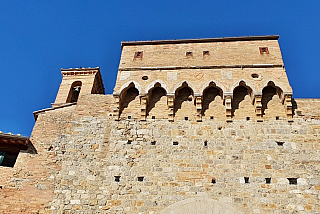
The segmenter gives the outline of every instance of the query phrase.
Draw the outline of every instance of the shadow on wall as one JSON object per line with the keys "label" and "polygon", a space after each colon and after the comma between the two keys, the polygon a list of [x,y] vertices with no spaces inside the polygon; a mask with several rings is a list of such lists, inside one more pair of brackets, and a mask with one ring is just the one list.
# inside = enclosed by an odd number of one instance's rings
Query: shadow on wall
{"label": "shadow on wall", "polygon": [[[30,140],[27,145],[21,145],[2,143],[5,141],[1,140],[0,147],[0,166],[9,167],[14,167],[15,164],[19,154],[21,151],[21,153],[38,154],[37,150],[36,149]],[[10,142],[13,142],[11,139]]]}

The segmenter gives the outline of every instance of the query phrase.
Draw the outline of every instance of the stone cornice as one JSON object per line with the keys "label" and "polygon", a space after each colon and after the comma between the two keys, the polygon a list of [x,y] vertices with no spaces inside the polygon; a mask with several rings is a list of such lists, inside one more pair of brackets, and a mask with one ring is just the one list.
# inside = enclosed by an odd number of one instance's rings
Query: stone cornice
{"label": "stone cornice", "polygon": [[279,36],[280,35],[266,35],[264,36],[254,36],[234,37],[229,37],[213,38],[193,39],[188,39],[168,40],[161,40],[141,41],[125,41],[121,42],[121,49],[125,46],[146,45],[150,45],[165,44],[172,44],[191,43],[199,43],[218,42],[237,41],[243,41],[262,40],[278,40]]}
{"label": "stone cornice", "polygon": [[121,67],[117,70],[122,71],[143,70],[170,70],[189,69],[214,69],[233,68],[284,68],[284,65],[282,64],[251,64],[247,65],[220,65],[200,66],[167,66],[147,67]]}

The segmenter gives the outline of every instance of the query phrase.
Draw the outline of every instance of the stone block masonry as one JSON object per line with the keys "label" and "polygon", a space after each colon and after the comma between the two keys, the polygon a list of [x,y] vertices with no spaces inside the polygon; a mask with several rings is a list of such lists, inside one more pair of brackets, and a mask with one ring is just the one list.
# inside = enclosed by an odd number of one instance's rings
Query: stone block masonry
{"label": "stone block masonry", "polygon": [[256,213],[320,213],[320,99],[292,99],[292,91],[285,72],[276,36],[134,42],[122,43],[122,53],[117,80],[113,95],[105,95],[99,68],[73,69],[62,69],[63,77],[57,97],[51,108],[34,112],[36,121],[30,140],[36,152],[31,153],[21,149],[14,167],[0,167],[3,176],[0,185],[0,213],[48,213],[52,214],[83,213],[155,214]]}

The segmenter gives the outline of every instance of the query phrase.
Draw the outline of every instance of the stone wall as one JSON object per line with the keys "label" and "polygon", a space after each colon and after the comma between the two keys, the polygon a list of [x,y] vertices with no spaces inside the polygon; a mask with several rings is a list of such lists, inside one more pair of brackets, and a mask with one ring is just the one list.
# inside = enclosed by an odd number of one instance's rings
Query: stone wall
{"label": "stone wall", "polygon": [[[29,213],[158,213],[176,202],[194,198],[205,198],[216,201],[226,207],[244,213],[292,213],[296,211],[300,213],[319,213],[320,183],[319,166],[320,156],[320,121],[316,119],[306,119],[297,115],[293,123],[283,119],[258,122],[237,119],[230,123],[213,119],[201,122],[178,120],[170,122],[166,119],[149,119],[144,122],[133,119],[115,121],[112,115],[113,107],[113,97],[109,95],[83,95],[76,105],[47,111],[39,115],[30,140],[37,150],[37,154],[29,154],[21,153],[14,168],[0,168],[5,172],[5,178],[2,182],[1,197],[1,209],[8,213],[20,212]],[[320,107],[319,102],[303,100],[305,106],[311,105]],[[271,178],[270,184],[266,184],[266,178]],[[289,185],[289,177],[294,184]],[[248,183],[244,182],[248,177]]]}

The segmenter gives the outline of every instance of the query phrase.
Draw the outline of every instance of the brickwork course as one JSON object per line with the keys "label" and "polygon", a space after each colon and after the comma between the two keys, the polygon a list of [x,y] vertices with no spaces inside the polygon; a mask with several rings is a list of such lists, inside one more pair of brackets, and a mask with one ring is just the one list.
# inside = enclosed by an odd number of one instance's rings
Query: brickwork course
{"label": "brickwork course", "polygon": [[245,37],[128,42],[122,42],[122,53],[113,94],[106,95],[99,68],[62,69],[62,82],[52,107],[34,112],[36,122],[30,139],[0,134],[0,151],[17,154],[14,166],[0,166],[2,177],[0,181],[0,213],[48,213],[52,214],[85,213],[172,214],[245,213],[320,213],[320,99],[292,99],[292,90],[287,77],[278,42],[278,36],[254,36]]}

